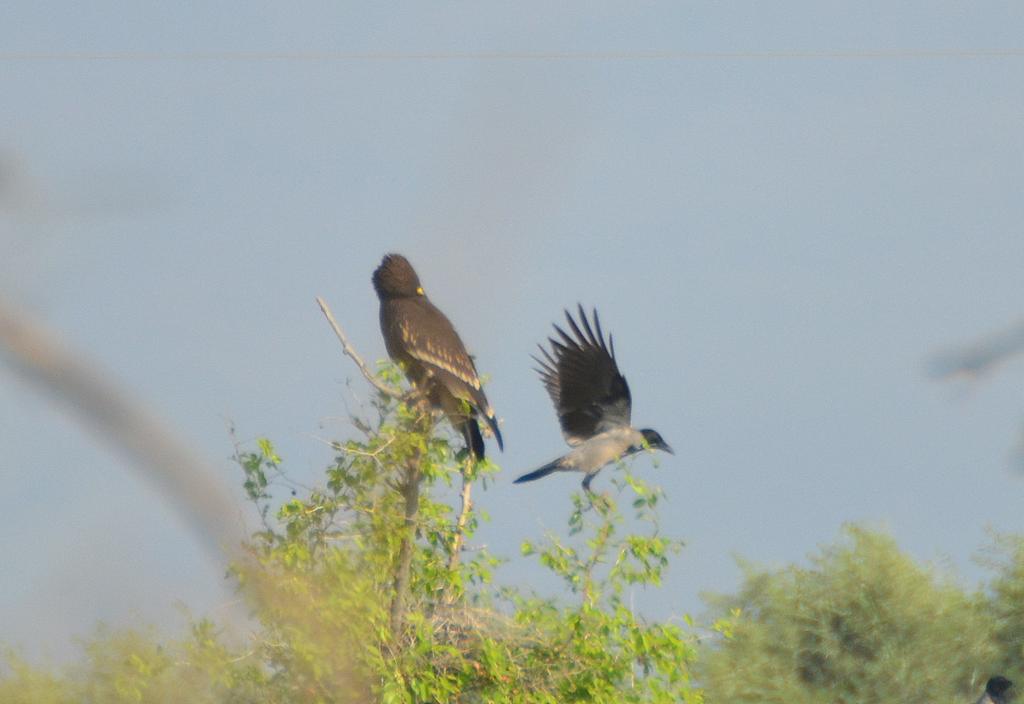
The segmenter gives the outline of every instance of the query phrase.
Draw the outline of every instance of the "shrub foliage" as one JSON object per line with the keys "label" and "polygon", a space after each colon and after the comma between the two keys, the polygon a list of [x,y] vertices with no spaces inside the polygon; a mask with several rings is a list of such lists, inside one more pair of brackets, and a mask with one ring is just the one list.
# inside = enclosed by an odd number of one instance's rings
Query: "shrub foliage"
{"label": "shrub foliage", "polygon": [[[1000,673],[1024,682],[1024,538],[997,538],[994,578],[986,590],[969,592],[943,574],[912,561],[887,535],[849,526],[840,541],[812,556],[808,565],[766,570],[747,564],[738,594],[711,598],[713,623],[702,640],[688,627],[641,618],[627,604],[631,587],[658,586],[678,543],[659,530],[661,491],[617,467],[610,496],[572,496],[565,532],[524,538],[521,551],[565,583],[559,599],[493,583],[503,561],[473,543],[482,516],[473,506],[473,489],[492,479],[498,467],[454,453],[446,430],[410,396],[400,401],[379,394],[362,417],[352,417],[353,437],[334,444],[336,456],[317,486],[305,489],[291,482],[271,441],[264,439],[236,454],[246,494],[261,524],[245,544],[246,557],[228,568],[253,617],[252,634],[243,643],[224,636],[220,624],[199,619],[186,636],[172,640],[145,629],[97,630],[74,665],[53,671],[26,662],[14,652],[0,653],[0,702],[15,704],[98,704],[195,702],[199,704],[414,703],[715,703],[868,704],[896,701],[973,702],[989,676]],[[381,380],[397,387],[401,376],[392,365],[382,364]]]}
{"label": "shrub foliage", "polygon": [[[230,644],[211,621],[196,622],[188,639],[163,641],[150,632],[100,633],[86,645],[83,663],[55,676],[33,668],[12,655],[0,684],[0,702],[382,702],[388,704],[423,702],[700,702],[689,673],[696,642],[677,624],[647,621],[632,611],[622,597],[630,585],[657,585],[677,544],[659,533],[656,510],[662,493],[619,468],[613,495],[594,499],[574,496],[566,535],[549,534],[524,542],[522,551],[566,581],[569,597],[557,599],[492,584],[502,561],[472,544],[481,517],[472,504],[472,489],[498,471],[491,462],[472,463],[450,446],[447,435],[413,397],[398,402],[381,394],[368,411],[369,418],[352,418],[356,437],[335,444],[337,455],[318,487],[278,493],[289,484],[282,462],[269,439],[236,454],[247,494],[262,522],[246,546],[249,558],[230,567],[258,625],[250,642]],[[381,365],[381,379],[396,386],[401,379],[393,366]]]}

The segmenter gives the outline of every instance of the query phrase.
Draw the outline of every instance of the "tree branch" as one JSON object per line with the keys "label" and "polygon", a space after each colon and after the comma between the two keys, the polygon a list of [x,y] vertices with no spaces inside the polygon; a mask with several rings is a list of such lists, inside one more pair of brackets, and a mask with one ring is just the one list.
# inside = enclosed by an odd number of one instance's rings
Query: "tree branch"
{"label": "tree branch", "polygon": [[448,565],[448,570],[454,570],[458,567],[465,538],[465,527],[471,514],[473,506],[471,498],[472,484],[472,474],[474,459],[472,453],[468,453],[465,467],[462,472],[461,506],[454,533],[450,550]]}
{"label": "tree branch", "polygon": [[417,530],[420,486],[422,478],[420,471],[420,457],[418,453],[408,459],[405,469],[406,473],[405,481],[401,491],[404,501],[404,515],[403,532],[396,562],[392,598],[390,609],[390,627],[392,635],[397,643],[404,623],[405,605],[409,591],[411,564]]}
{"label": "tree branch", "polygon": [[957,376],[972,378],[978,378],[1015,355],[1024,353],[1024,320],[1013,326],[966,345],[934,355],[929,364],[929,370],[932,376],[942,379]]}
{"label": "tree branch", "polygon": [[241,545],[244,535],[238,509],[222,485],[216,481],[219,471],[197,454],[190,443],[180,438],[163,419],[132,395],[107,373],[84,360],[84,355],[72,348],[53,331],[0,298],[0,353],[23,379],[71,410],[75,419],[130,458],[130,466],[171,501],[178,514],[218,559],[225,553],[232,559],[243,560]]}
{"label": "tree branch", "polygon": [[322,297],[317,297],[316,301],[342,345],[343,353],[353,360],[365,378],[384,395],[399,400],[406,400],[406,395],[400,389],[396,389],[380,381],[371,371],[350,343],[342,329],[334,317],[329,307]]}

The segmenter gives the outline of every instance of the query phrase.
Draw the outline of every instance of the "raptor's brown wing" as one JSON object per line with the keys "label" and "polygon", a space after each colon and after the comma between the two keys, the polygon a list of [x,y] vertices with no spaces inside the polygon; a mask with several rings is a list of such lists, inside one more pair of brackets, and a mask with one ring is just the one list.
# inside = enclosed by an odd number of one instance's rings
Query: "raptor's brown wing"
{"label": "raptor's brown wing", "polygon": [[388,320],[382,321],[388,341],[389,351],[394,348],[418,363],[432,379],[444,386],[453,397],[469,402],[479,413],[483,414],[494,433],[500,448],[504,446],[494,413],[483,391],[475,365],[453,325],[445,315],[424,296],[414,298],[399,299],[385,303]]}

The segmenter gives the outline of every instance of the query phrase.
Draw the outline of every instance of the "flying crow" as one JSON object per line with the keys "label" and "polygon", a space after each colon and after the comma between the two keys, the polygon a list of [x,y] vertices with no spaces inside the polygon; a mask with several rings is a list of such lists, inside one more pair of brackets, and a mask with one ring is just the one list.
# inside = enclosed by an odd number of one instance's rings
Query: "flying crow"
{"label": "flying crow", "polygon": [[590,493],[590,482],[600,469],[612,462],[648,447],[675,454],[658,432],[649,428],[635,429],[630,425],[631,397],[626,380],[618,370],[611,336],[605,341],[595,309],[592,326],[580,304],[578,323],[569,312],[565,312],[571,334],[554,324],[559,339],[549,338],[551,352],[539,345],[542,356],[533,358],[539,365],[537,370],[554,404],[565,440],[573,448],[570,452],[515,480],[519,483],[538,479],[556,471],[578,471],[584,473],[582,488]]}

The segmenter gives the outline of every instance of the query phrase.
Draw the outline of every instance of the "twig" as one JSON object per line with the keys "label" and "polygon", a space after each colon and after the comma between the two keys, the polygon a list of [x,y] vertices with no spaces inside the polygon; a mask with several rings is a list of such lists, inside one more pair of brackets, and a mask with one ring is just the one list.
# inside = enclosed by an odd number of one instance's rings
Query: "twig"
{"label": "twig", "polygon": [[329,307],[322,297],[317,297],[316,301],[342,345],[343,353],[354,361],[366,379],[383,394],[397,400],[404,400],[406,396],[401,390],[393,388],[382,382],[372,373],[363,360],[349,342],[344,332],[334,317]]}
{"label": "twig", "polygon": [[85,361],[83,354],[69,346],[54,332],[0,298],[0,353],[24,380],[74,412],[75,419],[132,459],[129,466],[157,488],[175,507],[179,515],[218,559],[225,553],[233,559],[244,560],[240,546],[244,536],[235,504],[224,488],[215,480],[217,469],[195,453],[191,444],[181,439],[156,413],[136,399],[110,375]]}
{"label": "twig", "polygon": [[1017,354],[1024,352],[1024,322],[1018,322],[1016,325],[959,348],[947,350],[934,356],[929,363],[929,370],[932,376],[940,379],[961,376],[971,379],[976,379]]}
{"label": "twig", "polygon": [[348,454],[361,456],[373,459],[379,465],[383,465],[378,455],[395,441],[396,436],[390,436],[387,441],[372,452],[363,451],[348,447],[341,443],[336,441],[331,441],[312,434],[306,434],[311,438],[328,446],[337,451]]}
{"label": "twig", "polygon": [[472,453],[467,454],[467,465],[462,473],[461,506],[452,541],[448,564],[448,569],[452,571],[458,567],[465,537],[465,527],[471,513],[473,505],[471,500],[472,482],[471,476],[474,460]]}
{"label": "twig", "polygon": [[[1024,320],[1011,327],[958,349],[949,350],[934,356],[930,361],[930,371],[932,376],[941,380],[959,377],[975,382],[985,374],[993,372],[996,368],[1008,362],[1011,358],[1024,354]],[[1011,451],[1011,461],[1019,470],[1024,471],[1024,437]]]}
{"label": "twig", "polygon": [[409,591],[411,565],[419,514],[419,493],[422,476],[420,469],[420,457],[418,453],[408,458],[405,469],[406,480],[402,490],[404,501],[404,525],[395,568],[392,599],[390,607],[390,628],[392,636],[397,641],[403,627],[405,615],[405,604]]}

